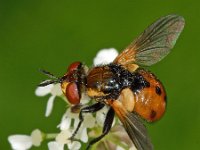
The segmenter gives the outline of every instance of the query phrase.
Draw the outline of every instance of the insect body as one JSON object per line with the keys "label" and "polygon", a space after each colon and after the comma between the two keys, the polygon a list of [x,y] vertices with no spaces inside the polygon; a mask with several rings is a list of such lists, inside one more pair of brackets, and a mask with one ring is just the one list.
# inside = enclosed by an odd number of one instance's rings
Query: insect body
{"label": "insect body", "polygon": [[127,104],[123,104],[129,106],[132,104],[134,105],[130,111],[135,111],[148,121],[153,121],[159,119],[163,114],[165,110],[165,99],[166,97],[164,89],[161,83],[157,80],[155,76],[149,72],[142,69],[138,69],[131,73],[125,68],[120,65],[112,64],[108,65],[94,68],[89,73],[87,77],[87,92],[89,96],[93,98],[102,100],[107,99],[118,99],[121,93],[125,89],[129,89],[131,94],[127,93],[127,97],[131,99]]}
{"label": "insect body", "polygon": [[118,116],[129,136],[138,150],[149,150],[154,149],[149,138],[145,127],[139,118],[141,118],[150,122],[156,121],[162,117],[165,111],[166,103],[166,93],[162,84],[156,77],[155,75],[139,66],[150,66],[156,63],[165,57],[173,47],[184,26],[184,21],[183,17],[175,15],[169,15],[161,18],[150,26],[120,54],[117,57],[112,63],[105,65],[97,66],[89,70],[86,70],[84,65],[80,62],[75,62],[70,65],[66,74],[62,78],[57,78],[48,72],[44,71],[42,72],[54,79],[52,80],[43,82],[38,86],[45,86],[54,83],[61,83],[62,91],[72,105],[77,105],[81,103],[81,93],[86,93],[91,98],[96,100],[95,104],[81,108],[79,116],[80,121],[71,138],[73,139],[80,127],[84,119],[82,113],[95,112],[101,109],[106,105],[110,106],[108,113],[107,113],[103,129],[102,134],[89,142],[87,149],[89,149],[91,145],[102,139],[110,130],[115,114]]}

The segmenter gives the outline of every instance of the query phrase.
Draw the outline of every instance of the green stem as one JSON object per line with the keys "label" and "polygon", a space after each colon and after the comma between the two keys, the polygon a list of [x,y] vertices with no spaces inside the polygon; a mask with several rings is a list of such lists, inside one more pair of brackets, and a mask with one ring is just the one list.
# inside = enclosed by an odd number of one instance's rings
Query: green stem
{"label": "green stem", "polygon": [[55,139],[58,134],[56,133],[47,133],[49,134],[45,134],[45,139]]}

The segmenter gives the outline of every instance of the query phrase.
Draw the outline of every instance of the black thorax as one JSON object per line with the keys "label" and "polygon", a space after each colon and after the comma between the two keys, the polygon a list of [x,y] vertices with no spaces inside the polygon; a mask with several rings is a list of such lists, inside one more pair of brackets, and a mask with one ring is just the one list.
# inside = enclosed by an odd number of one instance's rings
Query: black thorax
{"label": "black thorax", "polygon": [[113,74],[113,78],[107,83],[107,88],[105,92],[111,93],[107,96],[105,97],[108,99],[117,99],[120,94],[121,90],[125,89],[126,88],[130,88],[133,92],[137,92],[145,87],[147,87],[149,86],[149,82],[146,81],[144,77],[140,74],[139,74],[137,70],[136,71],[132,73],[130,72],[126,69],[120,65],[111,63],[108,66]]}

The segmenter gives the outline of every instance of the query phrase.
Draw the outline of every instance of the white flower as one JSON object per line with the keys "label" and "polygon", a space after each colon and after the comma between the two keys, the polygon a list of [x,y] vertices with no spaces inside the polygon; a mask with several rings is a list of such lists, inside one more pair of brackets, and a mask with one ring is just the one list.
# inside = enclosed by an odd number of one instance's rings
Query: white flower
{"label": "white flower", "polygon": [[48,100],[46,109],[45,116],[48,117],[51,113],[53,108],[53,104],[56,96],[61,96],[63,94],[61,88],[60,84],[52,84],[48,85],[44,87],[37,87],[36,91],[35,89],[35,94],[38,96],[44,96],[48,94],[52,94],[51,95]]}
{"label": "white flower", "polygon": [[34,146],[40,146],[41,143],[43,139],[42,138],[42,134],[40,130],[38,129],[37,129],[33,130],[33,132],[31,133],[31,137],[32,143]]}
{"label": "white flower", "polygon": [[[49,150],[64,150],[64,144],[59,144],[59,143],[55,141],[52,141],[48,143],[48,146]],[[81,146],[80,142],[75,141],[71,143],[68,143],[67,145],[69,150],[78,150],[82,147]]]}
{"label": "white flower", "polygon": [[101,126],[102,127],[103,127],[106,116],[107,113],[109,108],[106,106],[105,107],[98,111],[97,110],[96,116],[96,120],[97,124]]}
{"label": "white flower", "polygon": [[8,141],[9,141],[11,145],[13,150],[24,150],[28,149],[32,147],[32,144],[31,137],[26,135],[13,135],[8,137]]}
{"label": "white flower", "polygon": [[55,141],[52,141],[48,143],[48,149],[51,150],[64,150],[64,145],[62,144],[60,144]]}
{"label": "white flower", "polygon": [[[80,128],[76,136],[76,137],[82,141],[82,142],[86,143],[88,141],[88,137],[87,128],[91,128],[90,129],[94,127],[95,125],[95,121],[96,121],[92,114],[88,113],[86,114],[84,114],[84,120],[81,127]],[[77,126],[79,121],[77,122],[75,122],[75,129]]]}
{"label": "white flower", "polygon": [[64,144],[66,144],[70,150],[79,150],[81,146],[80,142],[76,141],[72,141],[68,139],[70,138],[72,134],[73,133],[69,131],[71,130],[64,130],[62,131],[57,135],[56,140],[57,144],[54,143],[52,146],[59,146],[60,148],[64,147]]}
{"label": "white flower", "polygon": [[[109,109],[109,107],[108,106],[104,106],[101,110],[97,111],[96,116],[96,121],[99,126],[102,127],[104,126],[104,122],[106,118],[107,113]],[[114,118],[112,125],[113,127],[116,123],[116,118]]]}
{"label": "white flower", "polygon": [[42,134],[40,130],[37,129],[33,131],[30,136],[26,135],[12,135],[8,137],[8,141],[9,141],[11,145],[13,150],[26,150],[31,148],[33,144],[35,146],[40,146],[40,145],[42,141]]}
{"label": "white flower", "polygon": [[[67,130],[72,129],[74,132],[77,126],[78,126],[79,120],[79,114],[77,113],[73,113],[71,112],[71,108],[68,108],[66,112],[63,116],[61,122],[58,126],[60,129],[60,130],[64,131],[62,130]],[[84,121],[81,126],[77,134],[76,133],[76,138],[80,139],[82,142],[86,143],[88,140],[87,128],[91,128],[95,126],[95,118],[91,115],[93,114],[88,113],[87,114],[83,114],[84,116]],[[74,122],[73,124],[71,123]]]}
{"label": "white flower", "polygon": [[104,64],[108,64],[112,62],[117,56],[118,54],[117,50],[113,48],[108,48],[110,49],[103,49],[99,51],[93,61],[93,63],[95,66]]}
{"label": "white flower", "polygon": [[68,138],[70,138],[72,134],[70,131],[71,130],[63,130],[57,135],[56,139],[56,143],[57,142],[60,144],[66,144],[71,142],[72,141]]}
{"label": "white flower", "polygon": [[80,142],[76,141],[72,141],[74,142],[68,144],[68,148],[71,150],[78,150],[82,147],[81,146]]}
{"label": "white flower", "polygon": [[75,121],[73,122],[78,122],[79,120],[79,116],[78,118],[79,114],[77,113],[73,113],[71,112],[71,108],[69,107],[66,112],[63,116],[61,120],[61,123],[56,127],[59,127],[61,131],[62,130],[66,130],[70,128],[72,121],[73,120]]}

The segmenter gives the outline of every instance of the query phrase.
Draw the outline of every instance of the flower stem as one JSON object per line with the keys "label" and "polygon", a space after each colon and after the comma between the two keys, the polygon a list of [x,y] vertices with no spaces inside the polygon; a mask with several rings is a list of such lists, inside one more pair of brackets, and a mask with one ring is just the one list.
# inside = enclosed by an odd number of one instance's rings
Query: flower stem
{"label": "flower stem", "polygon": [[47,133],[49,134],[45,134],[45,139],[55,139],[58,134],[56,133]]}

